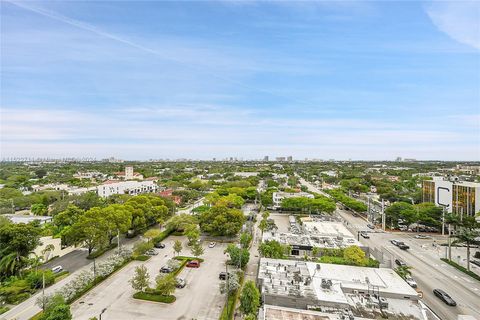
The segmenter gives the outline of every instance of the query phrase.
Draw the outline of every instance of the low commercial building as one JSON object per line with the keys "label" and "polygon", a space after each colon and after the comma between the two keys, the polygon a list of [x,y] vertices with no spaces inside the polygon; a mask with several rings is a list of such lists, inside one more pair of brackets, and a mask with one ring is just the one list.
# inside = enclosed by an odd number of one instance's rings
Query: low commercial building
{"label": "low commercial building", "polygon": [[294,257],[301,257],[305,255],[312,256],[314,248],[325,249],[342,249],[354,245],[360,247],[368,256],[369,252],[368,247],[362,245],[355,237],[341,222],[324,220],[320,218],[313,218],[307,217],[301,219],[302,223],[300,226],[292,215],[289,218],[290,225],[289,232],[279,232],[275,230],[263,232],[262,241],[266,241],[275,240],[284,245],[287,245],[291,247],[290,255]]}
{"label": "low commercial building", "polygon": [[49,216],[40,216],[30,215],[10,214],[5,214],[4,216],[14,223],[16,224],[23,223],[27,224],[31,222],[38,221],[39,221],[40,224],[44,224],[48,222],[52,221],[53,217]]}
{"label": "low commercial building", "polygon": [[273,204],[274,208],[279,208],[281,205],[281,203],[284,199],[289,198],[300,197],[304,197],[313,199],[314,197],[312,194],[304,192],[293,193],[285,192],[274,192],[272,196]]}
{"label": "low commercial building", "polygon": [[[329,314],[345,316],[339,319],[377,319],[382,317],[390,319],[410,319],[425,320],[426,316],[420,303],[418,293],[411,287],[391,269],[359,267],[289,260],[261,258],[259,267],[258,282],[265,305],[304,310],[313,310]],[[329,317],[318,317],[312,319],[336,319]]]}
{"label": "low commercial building", "polygon": [[97,192],[98,196],[105,198],[110,196],[114,194],[127,194],[135,196],[136,195],[146,193],[154,193],[158,191],[159,187],[156,183],[156,181],[149,180],[145,181],[108,181],[101,185],[97,186]]}
{"label": "low commercial building", "polygon": [[445,212],[457,214],[461,217],[466,216],[475,216],[476,213],[480,211],[480,183],[476,182],[456,181],[456,179],[451,179],[451,180],[440,177],[434,177],[433,180],[424,180],[422,183],[422,198],[423,202],[431,202],[438,206],[445,208]]}

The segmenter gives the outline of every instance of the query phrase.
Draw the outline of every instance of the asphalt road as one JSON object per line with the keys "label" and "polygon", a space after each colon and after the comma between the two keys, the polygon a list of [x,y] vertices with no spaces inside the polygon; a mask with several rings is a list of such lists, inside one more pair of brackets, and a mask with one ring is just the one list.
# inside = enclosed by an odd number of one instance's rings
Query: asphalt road
{"label": "asphalt road", "polygon": [[[423,296],[422,301],[429,307],[443,320],[453,320],[457,319],[458,315],[470,315],[480,320],[480,282],[477,281],[440,260],[437,252],[433,252],[423,247],[422,244],[431,244],[434,240],[430,240],[415,239],[411,233],[398,233],[381,232],[377,233],[370,233],[370,239],[365,239],[360,236],[360,241],[372,248],[375,248],[391,255],[392,260],[400,258],[412,267],[411,272],[418,285],[418,291],[422,292]],[[355,234],[359,230],[371,230],[366,226],[367,222],[360,217],[355,217],[347,211],[341,210],[337,210],[337,214],[347,221],[349,229]],[[436,288],[444,289],[457,303],[457,307],[452,307],[448,306],[436,297],[435,297],[432,291]],[[403,241],[409,245],[412,249],[405,251],[401,250],[389,242],[393,239],[397,239]],[[307,181],[300,179],[300,182],[304,185],[311,191],[324,194],[323,192]],[[437,242],[444,238],[440,236]],[[445,250],[442,246],[441,250]]]}
{"label": "asphalt road", "polygon": [[[59,265],[63,267],[63,269],[68,271],[72,273],[89,264],[94,262],[93,260],[87,259],[88,254],[88,250],[84,248],[79,247],[79,248],[61,257],[55,259],[41,266],[42,269],[51,269],[51,268]],[[140,241],[140,237],[130,238],[126,238],[123,236],[121,236],[120,245],[132,246],[135,242]],[[108,255],[116,250],[112,250],[108,253],[105,254]],[[116,239],[113,240],[116,241]]]}
{"label": "asphalt road", "polygon": [[[369,239],[360,238],[361,242],[367,244],[369,247],[378,249],[390,254],[392,260],[399,258],[412,267],[411,271],[414,278],[417,282],[419,291],[423,293],[423,301],[428,306],[443,320],[450,320],[457,319],[458,315],[471,315],[480,320],[480,283],[468,276],[443,262],[439,259],[438,252],[431,249],[433,240],[415,239],[413,233],[396,233],[384,232],[376,233],[372,232]],[[349,223],[349,227],[355,230],[371,230],[366,227],[367,223],[361,218],[352,216],[349,212],[337,209],[337,213]],[[457,307],[450,307],[434,296],[432,292],[436,287],[444,290],[451,295],[453,299],[458,303]],[[404,242],[410,246],[409,250],[402,250],[390,243],[393,238]],[[441,236],[437,238],[436,242],[440,242]],[[446,250],[442,246],[439,250]],[[426,244],[425,248],[421,246]]]}
{"label": "asphalt road", "polygon": [[[85,270],[89,270],[93,265],[93,260],[86,259],[87,253],[84,249],[78,249],[62,257],[53,260],[42,267],[51,267],[61,265],[64,269],[69,271],[70,275],[60,281],[45,289],[45,295],[50,295],[64,286],[76,275]],[[33,296],[21,303],[13,307],[7,312],[1,315],[0,316],[1,320],[7,319],[8,320],[28,320],[42,310],[36,305],[36,299],[42,295],[41,290]],[[129,239],[124,239],[121,241],[121,245],[131,248],[135,242],[140,240],[140,237],[137,237]],[[111,250],[96,260],[99,262],[106,260],[110,255],[115,254],[115,250]]]}

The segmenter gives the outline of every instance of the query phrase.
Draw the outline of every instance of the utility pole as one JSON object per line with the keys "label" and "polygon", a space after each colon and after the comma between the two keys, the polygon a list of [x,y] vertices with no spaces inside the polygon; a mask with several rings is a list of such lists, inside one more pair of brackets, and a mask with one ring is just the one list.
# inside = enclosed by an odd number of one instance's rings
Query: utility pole
{"label": "utility pole", "polygon": [[118,253],[120,256],[120,233],[118,228],[117,230],[117,247]]}
{"label": "utility pole", "polygon": [[94,271],[93,269],[94,273],[94,281],[96,278],[96,260],[94,257],[93,261],[93,265]]}
{"label": "utility pole", "polygon": [[442,206],[442,236],[446,235],[445,234],[445,206]]}
{"label": "utility pole", "polygon": [[227,316],[228,318],[229,312],[229,300],[228,302],[229,294],[229,281],[228,266],[227,262],[225,262],[226,270],[226,302]]}
{"label": "utility pole", "polygon": [[386,218],[385,213],[384,203],[384,199],[382,199],[381,207],[382,215],[382,230],[385,231]]}
{"label": "utility pole", "polygon": [[42,308],[44,312],[45,310],[45,272],[42,272]]}

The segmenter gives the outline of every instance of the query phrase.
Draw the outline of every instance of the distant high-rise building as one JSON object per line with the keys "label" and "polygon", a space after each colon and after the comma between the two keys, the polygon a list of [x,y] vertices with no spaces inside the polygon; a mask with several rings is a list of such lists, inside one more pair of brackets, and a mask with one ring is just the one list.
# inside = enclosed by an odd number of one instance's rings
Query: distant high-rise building
{"label": "distant high-rise building", "polygon": [[293,157],[292,156],[288,156],[287,159],[287,161],[292,162],[293,161]]}
{"label": "distant high-rise building", "polygon": [[397,162],[401,162],[402,161],[402,157],[397,157],[395,161]]}
{"label": "distant high-rise building", "polygon": [[276,161],[281,162],[285,161],[287,159],[284,157],[276,157]]}
{"label": "distant high-rise building", "polygon": [[269,161],[269,156],[267,155],[268,156],[264,156],[263,161]]}

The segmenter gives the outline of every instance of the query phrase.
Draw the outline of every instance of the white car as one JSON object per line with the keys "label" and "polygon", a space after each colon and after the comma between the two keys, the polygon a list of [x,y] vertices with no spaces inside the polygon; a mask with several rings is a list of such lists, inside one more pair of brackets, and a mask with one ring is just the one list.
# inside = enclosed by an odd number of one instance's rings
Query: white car
{"label": "white car", "polygon": [[431,236],[419,234],[420,235],[415,235],[415,238],[418,239],[429,239],[433,238]]}
{"label": "white car", "polygon": [[59,265],[57,266],[56,266],[51,269],[53,273],[58,273],[62,271],[63,271],[63,267]]}
{"label": "white car", "polygon": [[216,242],[210,242],[208,246],[210,248],[212,248],[216,246]]}
{"label": "white car", "polygon": [[417,284],[415,280],[411,277],[406,277],[405,280],[412,288],[417,288]]}

